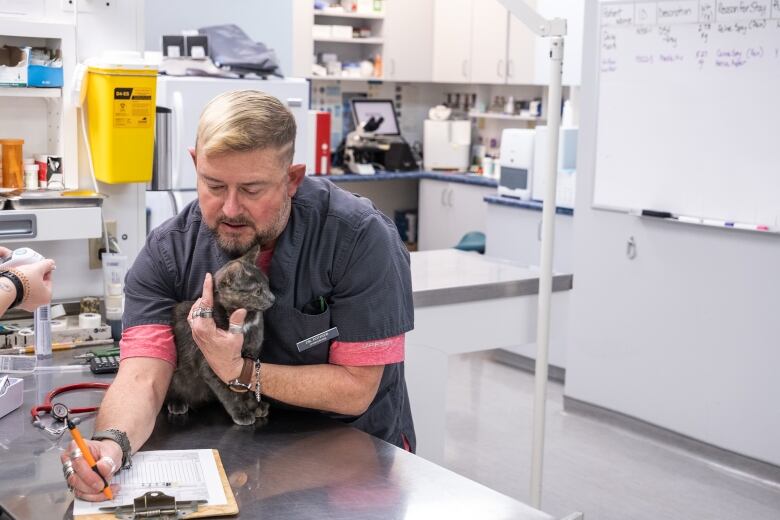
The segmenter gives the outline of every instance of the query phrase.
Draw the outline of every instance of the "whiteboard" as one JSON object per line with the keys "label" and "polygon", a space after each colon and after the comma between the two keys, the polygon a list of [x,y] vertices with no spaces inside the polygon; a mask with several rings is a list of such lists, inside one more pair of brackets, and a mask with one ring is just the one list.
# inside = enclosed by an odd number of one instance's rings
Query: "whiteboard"
{"label": "whiteboard", "polygon": [[599,37],[598,107],[595,176],[593,202],[596,207],[631,210],[651,209],[685,215],[775,226],[780,226],[780,0],[675,0],[623,2],[602,0],[598,3]]}

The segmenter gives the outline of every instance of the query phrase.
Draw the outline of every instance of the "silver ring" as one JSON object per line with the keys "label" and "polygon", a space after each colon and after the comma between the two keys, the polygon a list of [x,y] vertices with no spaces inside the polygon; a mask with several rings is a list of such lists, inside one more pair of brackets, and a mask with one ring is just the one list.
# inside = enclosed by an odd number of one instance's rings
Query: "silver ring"
{"label": "silver ring", "polygon": [[244,333],[244,329],[243,325],[233,324],[235,323],[230,323],[229,325],[228,332],[231,334],[242,334]]}
{"label": "silver ring", "polygon": [[71,460],[67,460],[62,464],[63,475],[66,481],[67,481],[69,477],[75,473],[72,462]]}
{"label": "silver ring", "polygon": [[206,318],[212,318],[213,314],[213,309],[211,308],[199,307],[193,312],[192,317],[195,318],[199,318],[197,317]]}
{"label": "silver ring", "polygon": [[70,454],[70,460],[75,459],[77,458],[82,457],[83,454],[80,448],[76,447]]}

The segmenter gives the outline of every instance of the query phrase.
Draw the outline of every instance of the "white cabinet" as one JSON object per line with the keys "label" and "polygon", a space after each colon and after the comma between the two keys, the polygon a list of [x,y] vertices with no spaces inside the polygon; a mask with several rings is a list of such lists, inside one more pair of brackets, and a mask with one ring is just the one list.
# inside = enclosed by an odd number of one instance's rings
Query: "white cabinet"
{"label": "white cabinet", "polygon": [[418,220],[419,250],[445,249],[454,247],[467,232],[474,231],[485,232],[487,211],[483,196],[495,194],[495,187],[478,186],[467,184],[426,179],[421,179],[419,190]]}
{"label": "white cabinet", "polygon": [[[537,76],[537,72],[534,61],[537,42],[532,32],[497,0],[436,0],[434,10],[433,51],[433,80],[439,82],[491,84],[533,84]],[[533,7],[536,0],[530,0],[529,4]],[[465,13],[471,13],[470,19]]]}
{"label": "white cabinet", "polygon": [[[542,213],[536,210],[486,203],[487,208],[486,227],[486,255],[516,261],[524,265],[535,266],[540,265],[541,229]],[[555,272],[573,273],[573,215],[555,214],[555,230],[553,268]]]}
{"label": "white cabinet", "polygon": [[384,79],[396,81],[417,81],[424,82],[432,80],[433,39],[432,29],[434,22],[433,18],[434,0],[385,0],[385,11],[384,34],[385,41],[383,61]]}
{"label": "white cabinet", "polygon": [[461,83],[469,82],[471,66],[472,25],[471,21],[472,0],[435,0],[434,7],[433,40],[433,80],[437,82]]}
{"label": "white cabinet", "polygon": [[507,68],[507,46],[508,12],[497,0],[479,0],[473,2],[472,19],[471,70],[471,82],[483,84],[502,84],[506,82]]}

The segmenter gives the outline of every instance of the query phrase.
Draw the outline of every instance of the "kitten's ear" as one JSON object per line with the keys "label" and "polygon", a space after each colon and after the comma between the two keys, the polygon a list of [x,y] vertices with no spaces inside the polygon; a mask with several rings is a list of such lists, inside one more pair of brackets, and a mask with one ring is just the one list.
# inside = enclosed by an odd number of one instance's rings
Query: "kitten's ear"
{"label": "kitten's ear", "polygon": [[256,265],[260,252],[260,244],[255,244],[248,252],[243,255],[242,260],[251,263],[252,265]]}

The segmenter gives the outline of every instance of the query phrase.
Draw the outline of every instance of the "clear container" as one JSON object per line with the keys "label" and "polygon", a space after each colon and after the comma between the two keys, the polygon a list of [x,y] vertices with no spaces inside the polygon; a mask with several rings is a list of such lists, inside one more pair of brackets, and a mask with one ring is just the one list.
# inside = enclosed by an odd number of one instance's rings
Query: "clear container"
{"label": "clear container", "polygon": [[6,188],[22,188],[24,184],[23,169],[23,149],[24,139],[2,139],[0,143],[2,146],[2,161],[3,169],[2,186]]}
{"label": "clear container", "polygon": [[38,172],[39,168],[38,165],[33,163],[34,164],[24,164],[24,171],[25,189],[37,189],[39,186],[39,181]]}

